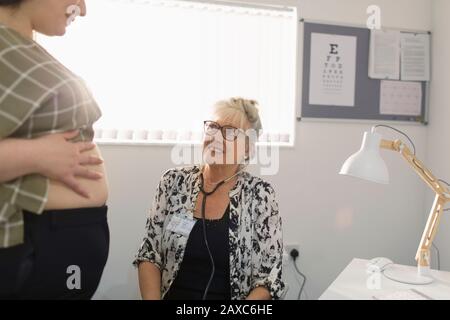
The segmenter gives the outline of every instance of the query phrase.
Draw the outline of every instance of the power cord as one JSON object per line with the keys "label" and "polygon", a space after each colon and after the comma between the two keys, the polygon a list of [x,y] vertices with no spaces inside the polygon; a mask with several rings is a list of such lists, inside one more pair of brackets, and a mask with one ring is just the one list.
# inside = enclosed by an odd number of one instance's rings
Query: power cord
{"label": "power cord", "polygon": [[[436,243],[432,243],[432,246],[435,250],[437,254],[437,267],[439,271],[440,269],[440,255],[439,248],[434,244]],[[442,179],[438,179],[438,181],[444,184],[449,187],[450,187],[450,184],[446,181]],[[446,212],[450,211],[450,208],[446,209],[443,210]]]}
{"label": "power cord", "polygon": [[[449,187],[450,187],[450,183],[449,183],[446,181],[442,179],[439,179],[438,181],[444,184]],[[444,209],[444,212],[446,212],[450,211],[450,208],[446,209]]]}
{"label": "power cord", "polygon": [[379,124],[381,125],[375,125],[373,128],[375,129],[379,127],[389,128],[390,129],[399,133],[405,137],[407,138],[411,145],[413,149],[413,154],[416,155],[416,149],[415,145],[410,137],[405,133],[400,130],[390,126],[386,125],[383,125]]}
{"label": "power cord", "polygon": [[432,245],[436,251],[437,255],[437,269],[440,270],[440,254],[439,249],[433,242]]}
{"label": "power cord", "polygon": [[303,279],[303,281],[299,291],[298,298],[297,300],[301,300],[301,296],[303,292],[304,287],[307,280],[307,277],[299,270],[296,262],[298,257],[299,257],[299,253],[297,249],[292,249],[289,253],[293,260],[293,264],[296,271]]}

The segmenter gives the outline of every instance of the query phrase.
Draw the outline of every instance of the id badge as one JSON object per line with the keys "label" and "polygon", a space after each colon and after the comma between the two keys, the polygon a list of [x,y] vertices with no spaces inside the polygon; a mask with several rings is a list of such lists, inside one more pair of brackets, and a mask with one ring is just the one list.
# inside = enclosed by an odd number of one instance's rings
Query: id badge
{"label": "id badge", "polygon": [[187,217],[181,216],[173,215],[167,227],[168,230],[175,233],[179,234],[185,237],[188,237],[194,226],[196,222],[196,220]]}

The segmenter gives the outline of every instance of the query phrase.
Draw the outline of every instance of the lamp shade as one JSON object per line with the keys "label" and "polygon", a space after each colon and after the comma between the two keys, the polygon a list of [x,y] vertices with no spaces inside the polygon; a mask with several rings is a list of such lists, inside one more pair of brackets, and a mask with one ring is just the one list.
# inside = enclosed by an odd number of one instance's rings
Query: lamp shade
{"label": "lamp shade", "polygon": [[370,181],[378,183],[387,184],[389,183],[389,174],[385,163],[380,154],[381,135],[375,132],[365,132],[361,148],[359,151],[347,159],[343,165],[340,172],[341,175],[346,175]]}

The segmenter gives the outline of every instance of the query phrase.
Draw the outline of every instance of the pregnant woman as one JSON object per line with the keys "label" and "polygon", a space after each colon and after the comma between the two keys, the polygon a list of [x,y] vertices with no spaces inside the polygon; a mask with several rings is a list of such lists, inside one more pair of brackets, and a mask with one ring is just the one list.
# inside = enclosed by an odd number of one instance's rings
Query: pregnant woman
{"label": "pregnant woman", "polygon": [[100,118],[101,113],[89,90],[81,79],[66,68],[32,39],[34,31],[51,36],[61,36],[76,16],[86,14],[85,0],[0,0],[0,299],[89,299],[95,293],[107,259],[109,247],[109,235],[106,204],[108,191],[104,165],[99,150],[93,143],[93,124]]}

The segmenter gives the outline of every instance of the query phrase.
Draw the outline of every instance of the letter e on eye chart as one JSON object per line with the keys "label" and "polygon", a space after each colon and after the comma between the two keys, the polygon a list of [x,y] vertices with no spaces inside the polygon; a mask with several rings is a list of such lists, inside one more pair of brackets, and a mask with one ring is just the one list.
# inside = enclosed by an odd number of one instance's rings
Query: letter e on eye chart
{"label": "letter e on eye chart", "polygon": [[346,36],[316,33],[311,33],[310,83],[309,100],[310,105],[347,106],[354,107],[355,103],[356,54],[357,38],[353,36]]}

